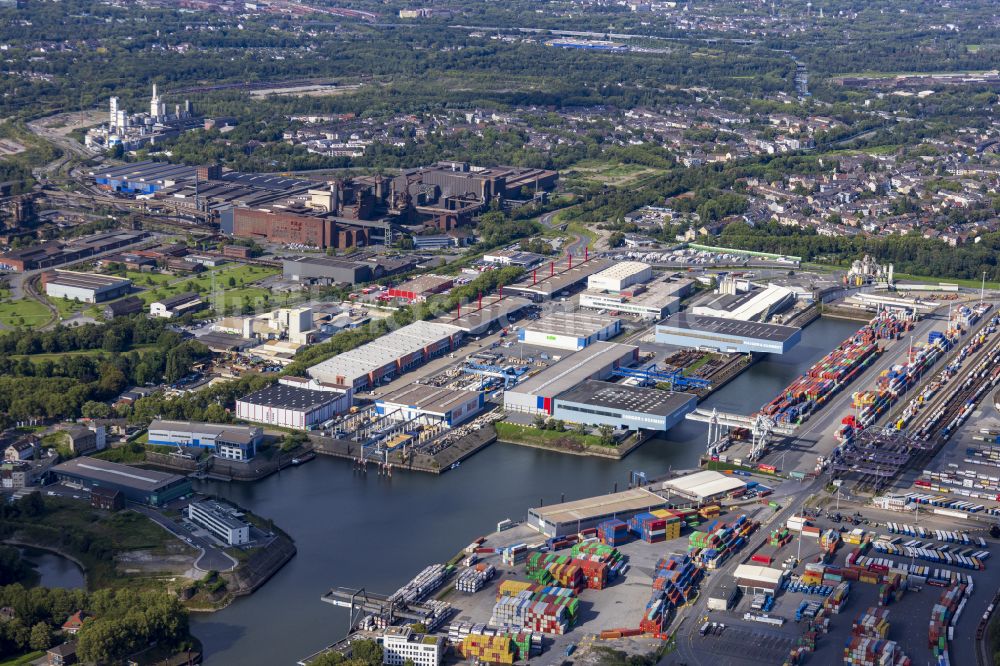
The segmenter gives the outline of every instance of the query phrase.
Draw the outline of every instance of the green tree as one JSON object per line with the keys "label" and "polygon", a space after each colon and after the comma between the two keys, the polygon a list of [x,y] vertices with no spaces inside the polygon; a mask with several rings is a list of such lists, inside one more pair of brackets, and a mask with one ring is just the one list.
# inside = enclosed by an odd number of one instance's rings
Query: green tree
{"label": "green tree", "polygon": [[609,425],[605,424],[601,424],[598,429],[598,430],[602,445],[609,446],[613,445],[614,441],[613,428]]}
{"label": "green tree", "polygon": [[49,624],[40,621],[32,627],[30,637],[29,644],[32,650],[46,650],[52,646],[52,633]]}
{"label": "green tree", "polygon": [[96,401],[86,401],[81,408],[81,415],[88,418],[107,418],[111,416],[112,410],[108,404]]}
{"label": "green tree", "polygon": [[360,640],[352,644],[352,656],[356,659],[361,661],[371,666],[377,666],[383,663],[383,649],[376,641],[370,640]]}

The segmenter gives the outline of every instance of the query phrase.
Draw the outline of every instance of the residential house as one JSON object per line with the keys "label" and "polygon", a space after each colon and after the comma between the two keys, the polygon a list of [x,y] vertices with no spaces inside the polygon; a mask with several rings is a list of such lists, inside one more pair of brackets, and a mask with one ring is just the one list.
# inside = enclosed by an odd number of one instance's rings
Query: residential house
{"label": "residential house", "polygon": [[49,649],[46,654],[48,666],[69,666],[77,663],[76,649],[77,645],[76,641],[71,641],[55,646]]}
{"label": "residential house", "polygon": [[14,442],[7,447],[4,452],[4,461],[9,462],[14,462],[33,459],[38,448],[38,440],[33,437],[24,437]]}
{"label": "residential house", "polygon": [[64,633],[70,635],[76,635],[82,627],[86,620],[90,618],[90,614],[81,610],[72,614],[63,624],[61,628]]}

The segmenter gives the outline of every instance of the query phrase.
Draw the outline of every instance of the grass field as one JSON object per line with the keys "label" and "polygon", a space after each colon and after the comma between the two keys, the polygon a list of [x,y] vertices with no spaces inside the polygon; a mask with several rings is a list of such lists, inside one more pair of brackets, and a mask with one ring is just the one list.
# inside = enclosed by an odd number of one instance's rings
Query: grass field
{"label": "grass field", "polygon": [[0,662],[0,666],[26,666],[39,659],[45,657],[45,651],[33,651],[17,657],[13,657],[7,660]]}
{"label": "grass field", "polygon": [[[957,284],[962,287],[978,289],[983,286],[982,280],[960,279],[921,276],[902,273],[895,273],[894,276],[897,281],[904,281],[937,284],[942,283]],[[1000,283],[988,281],[985,281],[985,289],[992,290],[1000,289]]]}
{"label": "grass field", "polygon": [[[48,354],[44,353],[31,355],[13,355],[9,357],[14,360],[18,360],[26,358],[34,363],[40,363],[46,360],[54,361],[61,357],[68,356],[96,356],[107,353],[100,349],[92,349],[90,350],[81,350]],[[147,344],[135,345],[128,351],[136,351],[141,355],[147,353],[156,347],[155,343],[149,343]]]}
{"label": "grass field", "polygon": [[22,299],[12,302],[9,290],[0,290],[0,321],[5,327],[10,328],[22,327],[29,328],[43,325],[49,322],[52,316],[48,309],[41,303],[32,299]]}
{"label": "grass field", "polygon": [[607,162],[595,160],[585,160],[574,165],[571,170],[567,171],[567,177],[576,177],[611,186],[622,186],[634,182],[643,176],[658,172],[655,168],[641,165],[616,162]]}
{"label": "grass field", "polygon": [[495,423],[499,441],[557,447],[572,444],[599,447],[603,446],[600,436],[579,433],[571,431],[559,432],[552,430],[541,430],[532,427],[504,422]]}
{"label": "grass field", "polygon": [[[226,303],[241,301],[245,293],[252,297],[262,296],[267,290],[250,287],[253,283],[270,276],[278,274],[279,270],[266,267],[247,265],[224,266],[197,276],[184,276],[180,277],[146,274],[140,274],[135,284],[146,289],[138,295],[147,305],[157,300],[189,291],[200,291],[206,300],[213,301],[212,293],[222,293]],[[151,286],[146,282],[146,277],[154,278],[155,285]],[[254,291],[242,291],[250,288]]]}

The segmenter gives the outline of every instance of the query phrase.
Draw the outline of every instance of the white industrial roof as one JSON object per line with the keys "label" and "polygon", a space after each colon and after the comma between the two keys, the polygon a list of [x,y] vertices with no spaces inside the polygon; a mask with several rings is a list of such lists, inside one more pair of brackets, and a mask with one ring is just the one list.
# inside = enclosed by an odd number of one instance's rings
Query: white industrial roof
{"label": "white industrial roof", "polygon": [[783,570],[762,566],[742,564],[736,567],[733,576],[738,580],[742,580],[757,581],[777,586],[786,572]]}
{"label": "white industrial roof", "polygon": [[579,312],[560,312],[556,311],[543,316],[536,321],[524,325],[525,331],[539,334],[558,335],[577,337],[588,337],[596,334],[614,325],[616,318]]}
{"label": "white industrial roof", "polygon": [[640,273],[651,268],[650,264],[634,261],[622,261],[614,264],[610,267],[592,276],[593,279],[624,279]]}
{"label": "white industrial roof", "polygon": [[663,482],[662,489],[671,490],[699,499],[710,498],[739,489],[744,488],[746,484],[740,479],[714,471],[702,471]]}
{"label": "white industrial roof", "polygon": [[344,377],[345,382],[352,383],[356,379],[393,363],[398,359],[423,349],[454,335],[463,333],[461,328],[452,325],[422,321],[418,321],[401,328],[371,342],[322,362],[309,368],[309,375],[324,381],[334,381],[336,377]]}

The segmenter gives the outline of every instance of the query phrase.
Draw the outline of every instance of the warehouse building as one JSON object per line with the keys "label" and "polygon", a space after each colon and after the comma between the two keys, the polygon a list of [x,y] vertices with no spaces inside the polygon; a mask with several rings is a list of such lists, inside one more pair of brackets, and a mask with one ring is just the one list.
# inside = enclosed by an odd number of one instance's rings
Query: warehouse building
{"label": "warehouse building", "polygon": [[636,488],[625,491],[543,507],[529,509],[528,520],[529,525],[549,537],[554,537],[577,533],[582,530],[595,527],[601,522],[614,518],[626,521],[634,515],[667,506],[664,498],[643,488]]}
{"label": "warehouse building", "polygon": [[695,503],[701,504],[713,502],[724,498],[734,493],[742,493],[746,487],[746,483],[735,476],[722,474],[716,471],[706,470],[671,479],[662,483],[662,490],[673,496],[678,496]]}
{"label": "warehouse building", "polygon": [[133,231],[114,231],[102,233],[65,243],[54,240],[30,247],[12,250],[0,256],[0,269],[20,272],[54,267],[132,245],[150,237],[149,233]]}
{"label": "warehouse building", "polygon": [[738,600],[740,595],[740,590],[735,581],[723,581],[713,587],[709,595],[707,602],[707,608],[710,610],[728,610],[734,607]]}
{"label": "warehouse building", "polygon": [[568,291],[584,283],[591,275],[601,272],[613,264],[610,260],[591,259],[584,261],[570,261],[567,257],[566,261],[560,260],[558,266],[554,260],[533,270],[514,284],[505,286],[505,290],[527,297],[536,302],[554,298],[568,296]]}
{"label": "warehouse building", "polygon": [[312,377],[322,382],[350,387],[357,391],[380,384],[404,373],[431,359],[447,354],[457,348],[461,342],[463,332],[460,328],[447,324],[422,321],[416,321],[371,342],[310,367],[307,372]]}
{"label": "warehouse building", "polygon": [[620,334],[622,330],[620,319],[583,313],[554,312],[524,325],[518,332],[519,341],[529,344],[575,351],[582,349],[597,341],[607,340]]}
{"label": "warehouse building", "polygon": [[633,285],[647,282],[652,279],[652,267],[647,263],[632,261],[625,261],[616,263],[604,270],[589,277],[587,283],[588,290],[597,291],[620,292]]}
{"label": "warehouse building", "polygon": [[301,430],[309,430],[339,414],[347,412],[353,404],[353,392],[348,389],[326,387],[318,383],[297,381],[293,378],[287,378],[266,388],[243,397],[237,400],[237,417],[244,420]]}
{"label": "warehouse building", "polygon": [[684,419],[684,415],[694,410],[697,404],[697,397],[691,394],[591,380],[585,380],[573,388],[557,396],[554,402],[553,417],[565,421],[593,426],[608,425],[617,429],[666,431]]}
{"label": "warehouse building", "polygon": [[611,293],[587,291],[580,294],[579,303],[581,307],[605,312],[636,315],[642,318],[659,320],[680,310],[681,297],[677,293],[676,284],[667,282],[656,282],[644,287],[638,287],[628,292]]}
{"label": "warehouse building", "polygon": [[150,424],[148,430],[148,443],[157,445],[209,449],[218,457],[231,460],[246,461],[254,457],[263,439],[263,431],[259,427],[224,424],[215,424],[185,421],[175,421],[155,419]]}
{"label": "warehouse building", "polygon": [[416,277],[399,285],[389,288],[386,294],[389,298],[397,298],[413,302],[421,302],[431,295],[441,293],[451,288],[454,284],[454,277],[427,274]]}
{"label": "warehouse building", "polygon": [[483,392],[444,388],[418,384],[411,384],[383,396],[375,400],[375,412],[381,416],[388,416],[395,421],[407,421],[430,416],[430,420],[442,422],[449,426],[456,426],[480,413],[486,404]]}
{"label": "warehouse building", "polygon": [[436,321],[457,327],[468,335],[480,335],[488,331],[491,326],[504,327],[518,318],[521,311],[531,305],[530,301],[520,298],[504,297],[500,300],[493,297],[484,297],[481,308],[475,301],[462,306],[455,312],[449,312],[439,317]]}
{"label": "warehouse building", "polygon": [[334,284],[356,284],[368,282],[374,279],[372,265],[366,262],[323,256],[302,256],[282,259],[283,277],[289,280],[302,282],[321,281]]}
{"label": "warehouse building", "polygon": [[95,184],[102,189],[131,194],[152,194],[162,189],[187,181],[194,181],[198,166],[179,165],[162,162],[156,162],[147,160],[122,166],[115,166],[107,168],[98,167],[89,173],[94,179]]}
{"label": "warehouse building", "polygon": [[601,341],[594,343],[585,349],[571,353],[531,378],[504,392],[504,406],[508,411],[532,414],[552,415],[556,397],[589,379],[607,379],[615,368],[628,366],[638,359],[638,347]]}
{"label": "warehouse building", "polygon": [[656,326],[655,342],[683,347],[712,349],[725,353],[786,353],[801,340],[801,328],[690,314],[686,312],[672,315]]}
{"label": "warehouse building", "polygon": [[149,311],[151,316],[166,318],[180,317],[186,314],[198,311],[204,308],[205,304],[197,293],[193,292],[187,292],[165,298],[151,303]]}
{"label": "warehouse building", "polygon": [[239,513],[215,501],[207,500],[199,502],[192,502],[188,507],[187,516],[189,520],[206,529],[229,546],[238,546],[250,542],[250,524],[239,517]]}
{"label": "warehouse building", "polygon": [[718,292],[705,301],[691,307],[692,314],[747,321],[767,321],[770,317],[791,307],[795,301],[795,293],[792,289],[775,284],[771,284],[763,289],[744,280],[727,278],[720,285]]}
{"label": "warehouse building", "polygon": [[120,491],[128,501],[155,506],[161,506],[193,492],[190,480],[179,475],[138,468],[94,458],[83,456],[58,464],[51,469],[59,482],[91,489],[98,487]]}
{"label": "warehouse building", "polygon": [[787,571],[763,566],[740,564],[734,572],[734,578],[737,585],[742,592],[747,595],[764,594],[775,596],[787,574]]}
{"label": "warehouse building", "polygon": [[96,303],[111,300],[125,295],[130,291],[132,283],[130,279],[98,274],[56,270],[52,272],[44,273],[41,278],[45,288],[46,295],[53,297],[88,303]]}

